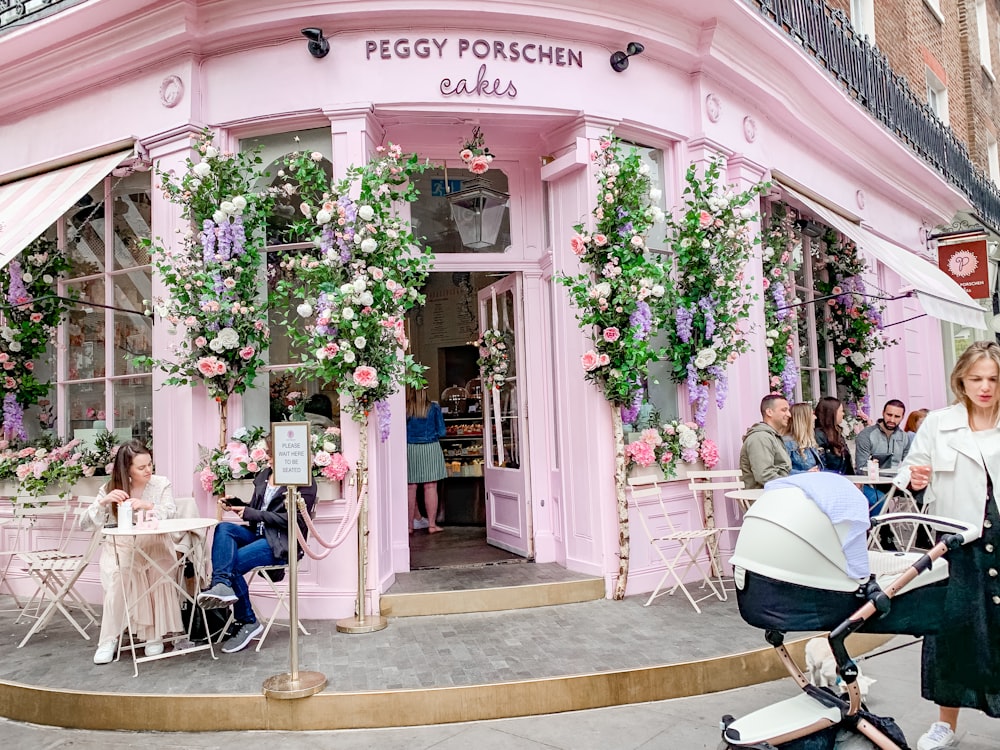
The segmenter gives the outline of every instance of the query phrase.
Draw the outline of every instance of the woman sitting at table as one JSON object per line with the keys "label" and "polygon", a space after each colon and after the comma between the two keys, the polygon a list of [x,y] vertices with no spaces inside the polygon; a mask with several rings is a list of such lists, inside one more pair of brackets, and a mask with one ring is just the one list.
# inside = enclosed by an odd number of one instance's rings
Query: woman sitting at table
{"label": "woman sitting at table", "polygon": [[816,408],[816,422],[815,435],[818,445],[822,450],[825,470],[844,475],[854,475],[854,469],[850,450],[841,430],[841,425],[844,420],[844,407],[839,399],[830,396],[821,398]]}
{"label": "woman sitting at table", "polygon": [[791,459],[791,474],[820,471],[825,468],[822,455],[816,439],[815,428],[815,416],[811,403],[795,403],[791,408],[791,417],[789,427],[789,433],[782,438]]}
{"label": "woman sitting at table", "polygon": [[[178,599],[166,581],[154,586],[159,575],[135,549],[140,548],[163,569],[168,569],[177,560],[168,535],[144,535],[132,537],[126,536],[104,542],[99,565],[104,601],[98,648],[94,656],[94,664],[107,664],[115,658],[118,640],[125,626],[125,602],[123,586],[130,604],[129,617],[134,636],[145,643],[145,655],[154,656],[163,653],[163,636],[183,631]],[[133,511],[152,511],[158,519],[172,518],[176,512],[169,479],[153,474],[152,453],[141,442],[134,440],[121,446],[115,459],[110,480],[101,487],[95,500],[81,518],[81,528],[96,529],[115,523],[121,503],[130,500]]]}

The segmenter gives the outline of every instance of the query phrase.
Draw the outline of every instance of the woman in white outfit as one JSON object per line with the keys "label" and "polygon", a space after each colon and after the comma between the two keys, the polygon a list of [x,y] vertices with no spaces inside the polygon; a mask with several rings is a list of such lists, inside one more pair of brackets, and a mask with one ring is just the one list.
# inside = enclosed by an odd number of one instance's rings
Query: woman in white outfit
{"label": "woman in white outfit", "polygon": [[[107,664],[115,658],[118,640],[125,626],[124,585],[130,604],[129,618],[134,636],[145,643],[145,655],[154,656],[163,652],[163,636],[183,631],[178,599],[168,582],[162,581],[146,596],[140,596],[159,575],[135,549],[139,547],[165,570],[176,560],[169,535],[144,535],[134,537],[117,537],[116,542],[106,541],[103,545],[99,566],[104,599],[99,645],[94,657],[94,664]],[[140,442],[134,440],[120,447],[116,457],[111,478],[99,491],[95,500],[81,519],[83,529],[99,528],[114,522],[121,503],[130,499],[133,511],[152,510],[158,519],[169,519],[177,514],[170,483],[165,477],[154,475],[151,452]]]}

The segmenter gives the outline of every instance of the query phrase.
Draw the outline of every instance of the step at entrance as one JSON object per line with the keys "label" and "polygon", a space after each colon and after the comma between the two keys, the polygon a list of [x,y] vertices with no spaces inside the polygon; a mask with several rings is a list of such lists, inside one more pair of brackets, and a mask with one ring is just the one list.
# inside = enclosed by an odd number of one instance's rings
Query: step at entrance
{"label": "step at entrance", "polygon": [[598,600],[605,598],[605,584],[603,579],[583,575],[569,571],[554,563],[537,564],[529,563],[520,565],[498,565],[464,569],[440,569],[397,574],[395,584],[379,599],[382,615],[394,617],[451,614],[518,609]]}

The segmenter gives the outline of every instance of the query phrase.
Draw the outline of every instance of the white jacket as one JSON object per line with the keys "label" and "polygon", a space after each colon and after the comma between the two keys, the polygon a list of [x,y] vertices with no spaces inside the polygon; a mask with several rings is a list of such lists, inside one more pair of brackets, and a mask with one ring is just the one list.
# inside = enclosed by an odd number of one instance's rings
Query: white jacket
{"label": "white jacket", "polygon": [[983,441],[977,440],[969,426],[968,413],[963,403],[930,412],[918,430],[895,483],[905,487],[910,481],[909,467],[915,465],[931,465],[932,473],[924,501],[931,503],[925,510],[930,514],[953,518],[980,526],[983,522],[987,489],[987,470],[993,482],[995,503],[1000,491],[1000,438]]}

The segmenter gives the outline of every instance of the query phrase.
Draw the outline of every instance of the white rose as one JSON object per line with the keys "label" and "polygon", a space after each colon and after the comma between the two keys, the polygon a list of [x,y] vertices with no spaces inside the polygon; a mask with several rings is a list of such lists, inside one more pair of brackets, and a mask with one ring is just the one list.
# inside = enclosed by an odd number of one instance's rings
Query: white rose
{"label": "white rose", "polygon": [[247,205],[246,199],[242,196],[237,196],[232,199],[232,202],[238,211],[241,211],[245,209]]}
{"label": "white rose", "polygon": [[333,453],[337,451],[337,446],[335,442],[329,441],[325,441],[322,446],[324,451],[328,453]]}
{"label": "white rose", "polygon": [[361,336],[354,339],[354,344],[357,349],[364,349],[367,342],[365,337]]}
{"label": "white rose", "polygon": [[650,209],[652,217],[654,223],[663,223],[665,219],[665,214],[663,210],[657,206],[654,206]]}
{"label": "white rose", "polygon": [[648,175],[650,172],[650,166],[646,163],[641,163],[639,169],[639,174],[644,175]]}
{"label": "white rose", "polygon": [[223,201],[220,205],[220,209],[225,213],[231,215],[235,213],[236,207],[234,203],[230,201]]}
{"label": "white rose", "polygon": [[699,351],[694,362],[696,368],[703,369],[712,365],[716,361],[717,355],[715,350],[711,348],[706,348]]}
{"label": "white rose", "polygon": [[850,357],[855,366],[862,367],[866,362],[866,358],[862,353],[858,352],[853,352]]}
{"label": "white rose", "polygon": [[211,168],[209,164],[205,162],[201,162],[198,164],[194,165],[193,170],[194,174],[201,178],[207,177],[211,172]]}
{"label": "white rose", "polygon": [[30,273],[23,273],[22,278],[23,282],[26,283],[30,284],[33,280],[33,275]]}
{"label": "white rose", "polygon": [[845,357],[841,356],[837,358],[837,363],[842,365],[846,364],[847,361]]}
{"label": "white rose", "polygon": [[341,310],[341,317],[345,320],[351,320],[354,318],[355,314],[353,309],[349,307],[346,307]]}
{"label": "white rose", "polygon": [[205,150],[205,155],[204,153],[205,158],[214,158],[218,156],[218,150],[213,146],[207,146]]}
{"label": "white rose", "polygon": [[13,341],[9,343],[9,347],[10,351],[15,352],[20,352],[22,348],[21,343],[17,341]]}
{"label": "white rose", "polygon": [[374,301],[372,293],[368,291],[364,291],[358,298],[358,303],[364,306],[371,306]]}
{"label": "white rose", "polygon": [[373,252],[377,249],[377,242],[373,239],[369,237],[364,239],[360,244],[361,249],[363,253],[369,254]]}
{"label": "white rose", "polygon": [[311,152],[310,158],[315,162],[319,162],[323,160],[323,155],[319,152]]}
{"label": "white rose", "polygon": [[324,348],[319,348],[321,349],[316,350],[315,355],[316,359],[321,361],[327,359],[327,354]]}
{"label": "white rose", "polygon": [[225,327],[220,330],[216,336],[216,340],[220,341],[224,349],[233,349],[239,347],[239,337],[236,331],[230,327]]}
{"label": "white rose", "polygon": [[332,217],[331,212],[322,209],[316,213],[316,222],[321,225],[328,224]]}
{"label": "white rose", "polygon": [[42,278],[43,282],[47,284],[52,284],[54,280],[52,276],[48,274],[44,274]]}
{"label": "white rose", "polygon": [[354,353],[349,350],[344,352],[343,353],[343,361],[349,364],[354,362],[356,358]]}
{"label": "white rose", "polygon": [[310,303],[304,302],[297,306],[296,310],[299,316],[303,318],[307,318],[311,316],[313,312],[313,309]]}
{"label": "white rose", "polygon": [[374,209],[369,205],[363,205],[358,208],[357,212],[357,216],[364,221],[371,221],[374,216]]}
{"label": "white rose", "polygon": [[227,218],[225,212],[218,210],[213,213],[213,219],[216,224],[220,224],[224,222]]}
{"label": "white rose", "polygon": [[357,277],[352,283],[353,291],[359,293],[363,291],[367,288],[367,283],[365,277]]}
{"label": "white rose", "polygon": [[649,196],[651,201],[655,203],[661,200],[662,196],[662,190],[658,188],[652,188],[649,192]]}
{"label": "white rose", "polygon": [[652,286],[651,293],[654,297],[661,298],[665,295],[665,288],[661,285],[657,284]]}
{"label": "white rose", "polygon": [[346,283],[341,285],[339,290],[341,294],[345,295],[349,295],[354,293],[354,287],[352,283]]}
{"label": "white rose", "polygon": [[218,338],[213,338],[209,343],[209,348],[214,352],[219,353],[223,351],[224,347],[222,343]]}

